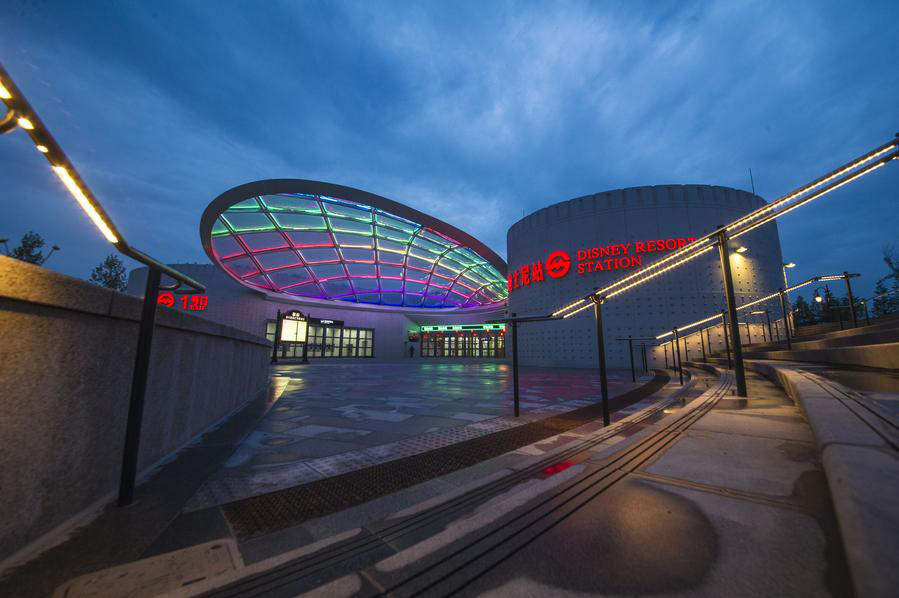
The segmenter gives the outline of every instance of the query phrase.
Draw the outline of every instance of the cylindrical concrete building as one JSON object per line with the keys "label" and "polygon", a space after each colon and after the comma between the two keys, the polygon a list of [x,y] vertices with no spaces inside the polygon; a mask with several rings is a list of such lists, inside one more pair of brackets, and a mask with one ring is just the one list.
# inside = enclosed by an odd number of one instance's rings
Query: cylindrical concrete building
{"label": "cylindrical concrete building", "polygon": [[[660,258],[686,243],[766,204],[763,199],[748,192],[719,186],[695,185],[661,185],[616,190],[580,197],[548,206],[521,219],[510,228],[507,238],[509,274],[509,311],[521,316],[547,314]],[[683,266],[607,301],[603,309],[608,363],[612,367],[628,366],[628,343],[617,339],[629,337],[651,337],[721,311],[725,305],[718,251],[712,251]],[[592,367],[598,362],[592,308],[566,320],[526,324],[519,329],[519,352],[521,364]],[[737,305],[759,298],[783,286],[782,259],[776,224],[771,222],[731,242],[731,255]],[[659,359],[649,365],[662,365]]]}

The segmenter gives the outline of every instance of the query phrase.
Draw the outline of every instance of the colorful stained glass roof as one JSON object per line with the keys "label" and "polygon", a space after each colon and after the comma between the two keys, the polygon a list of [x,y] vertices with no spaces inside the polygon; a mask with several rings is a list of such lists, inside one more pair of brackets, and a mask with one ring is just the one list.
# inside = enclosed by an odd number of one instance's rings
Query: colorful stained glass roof
{"label": "colorful stained glass roof", "polygon": [[212,223],[207,251],[227,273],[244,285],[294,296],[396,306],[442,308],[483,306],[507,299],[507,285],[504,277],[493,264],[470,247],[432,228],[369,205],[323,195],[296,193],[279,193],[255,196],[232,204],[217,215]]}

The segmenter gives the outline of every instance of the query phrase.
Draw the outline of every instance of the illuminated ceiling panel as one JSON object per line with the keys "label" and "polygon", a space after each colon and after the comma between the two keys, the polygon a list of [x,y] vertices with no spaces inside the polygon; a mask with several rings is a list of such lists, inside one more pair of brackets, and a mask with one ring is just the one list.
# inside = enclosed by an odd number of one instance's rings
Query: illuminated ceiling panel
{"label": "illuminated ceiling panel", "polygon": [[[217,265],[242,284],[255,288],[295,296],[405,307],[426,307],[435,308],[474,307],[499,303],[507,299],[507,286],[504,276],[505,264],[490,250],[458,230],[394,202],[358,190],[320,183],[314,185],[346,190],[345,195],[361,195],[367,203],[316,193],[281,193],[261,194],[237,201],[221,201],[233,192],[226,193],[208,207],[201,223],[201,236],[207,252]],[[397,210],[431,221],[425,225],[397,215]],[[466,243],[436,229],[443,227],[453,229],[457,237],[465,235],[470,242]],[[475,245],[484,253],[489,253],[487,259],[469,245]],[[396,209],[386,210],[375,206],[380,203]]]}

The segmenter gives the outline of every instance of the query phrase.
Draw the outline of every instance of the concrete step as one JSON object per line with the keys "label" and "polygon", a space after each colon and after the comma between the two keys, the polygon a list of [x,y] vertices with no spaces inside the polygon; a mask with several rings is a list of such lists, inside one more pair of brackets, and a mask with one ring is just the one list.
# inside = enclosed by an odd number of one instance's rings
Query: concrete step
{"label": "concrete step", "polygon": [[[746,361],[747,368],[758,372],[779,384],[801,408],[811,426],[820,450],[857,596],[893,597],[899,581],[899,508],[895,499],[899,494],[899,431],[895,420],[861,393],[851,391],[834,382],[798,368],[799,364],[789,364],[766,361]],[[853,349],[877,349],[877,347],[854,347]]]}
{"label": "concrete step", "polygon": [[[792,341],[792,350],[822,349],[833,347],[883,344],[899,342],[899,327],[874,330],[863,328],[855,330],[853,334],[846,334],[810,340],[800,338]],[[779,351],[786,350],[786,341],[768,343],[755,343],[742,345],[743,351],[759,352],[766,351]],[[715,357],[726,357],[726,351],[716,351],[710,354]]]}
{"label": "concrete step", "polygon": [[[856,366],[889,369],[899,369],[899,342],[893,342],[869,345],[828,347],[815,349],[802,349],[767,351],[756,351],[744,346],[743,353],[744,359],[757,359],[831,364],[839,366]],[[708,361],[721,365],[726,365],[727,361],[726,355],[717,354],[709,357]]]}

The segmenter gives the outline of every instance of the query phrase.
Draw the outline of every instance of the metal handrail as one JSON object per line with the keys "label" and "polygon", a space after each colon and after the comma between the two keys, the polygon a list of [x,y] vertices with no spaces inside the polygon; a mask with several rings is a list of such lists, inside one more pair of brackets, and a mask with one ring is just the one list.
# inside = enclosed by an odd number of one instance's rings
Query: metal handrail
{"label": "metal handrail", "polygon": [[[7,113],[0,123],[0,134],[9,133],[18,127],[25,131],[50,164],[51,168],[102,234],[119,252],[147,266],[148,270],[139,326],[126,427],[120,477],[118,504],[124,506],[132,503],[136,483],[141,427],[159,290],[165,290],[183,294],[205,293],[205,286],[173,268],[160,262],[129,244],[58,143],[3,66],[0,63],[0,97],[6,105]],[[162,273],[174,280],[173,284],[161,284]],[[179,290],[182,285],[192,287],[187,290]]]}
{"label": "metal handrail", "polygon": [[[205,286],[186,275],[140,251],[129,244],[78,172],[74,165],[1,63],[0,64],[0,83],[8,92],[1,97],[7,108],[7,115],[3,118],[4,123],[15,123],[0,132],[9,133],[17,127],[26,132],[47,160],[58,176],[63,176],[58,169],[62,168],[76,186],[78,190],[68,189],[74,194],[81,192],[88,205],[81,205],[104,235],[119,252],[151,268],[157,269],[176,281],[177,285],[169,285],[161,287],[166,290],[177,290],[183,283],[193,289],[189,291],[176,291],[180,294],[201,293],[206,290]],[[31,127],[25,127],[21,119],[25,119]],[[90,213],[90,209],[96,213],[96,217]],[[76,196],[80,204],[81,199]]]}

